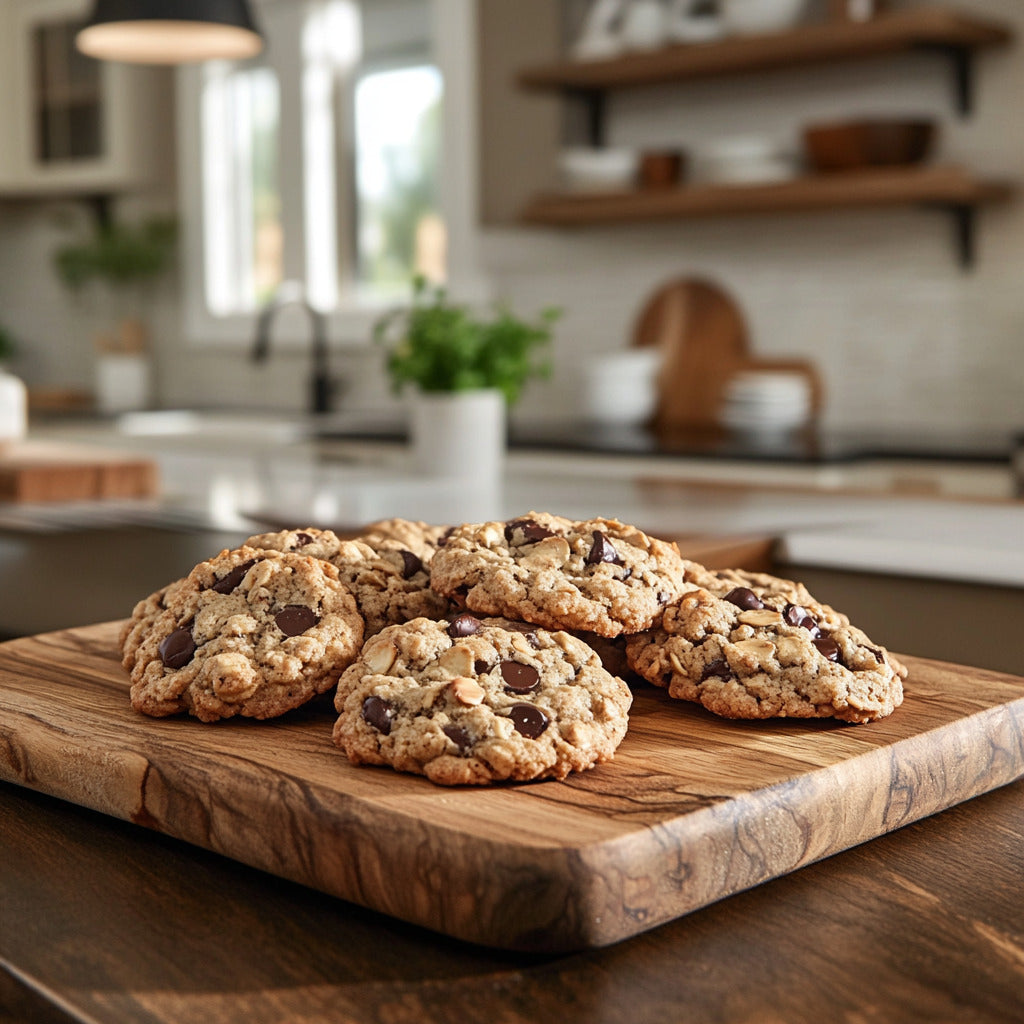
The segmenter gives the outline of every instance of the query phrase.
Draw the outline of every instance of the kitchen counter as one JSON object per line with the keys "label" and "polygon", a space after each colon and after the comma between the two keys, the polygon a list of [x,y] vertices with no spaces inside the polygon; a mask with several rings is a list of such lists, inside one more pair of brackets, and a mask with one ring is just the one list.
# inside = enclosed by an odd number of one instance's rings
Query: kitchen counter
{"label": "kitchen counter", "polygon": [[130,431],[113,421],[50,422],[37,425],[36,436],[144,452],[158,461],[163,490],[160,501],[69,506],[0,506],[0,531],[20,536],[93,526],[163,526],[244,537],[256,528],[301,524],[352,530],[373,519],[395,515],[438,522],[507,518],[533,508],[551,509],[573,518],[611,515],[664,535],[767,535],[778,539],[780,556],[790,564],[884,573],[1024,588],[1024,503],[1007,496],[1013,482],[1008,462],[983,458],[938,459],[856,460],[792,466],[784,462],[701,459],[524,446],[511,449],[501,488],[491,489],[416,476],[408,464],[404,446],[391,440],[314,438],[288,417],[163,413],[129,417]]}

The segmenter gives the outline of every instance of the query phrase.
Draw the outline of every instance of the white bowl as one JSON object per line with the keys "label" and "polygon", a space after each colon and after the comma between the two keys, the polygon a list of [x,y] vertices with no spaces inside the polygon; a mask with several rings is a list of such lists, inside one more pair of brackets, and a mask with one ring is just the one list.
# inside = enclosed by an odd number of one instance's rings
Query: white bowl
{"label": "white bowl", "polygon": [[621,149],[571,148],[563,150],[558,161],[564,187],[576,191],[599,191],[625,189],[633,187],[636,177],[638,162],[638,154],[635,150]]}
{"label": "white bowl", "polygon": [[695,156],[694,163],[695,176],[704,181],[714,183],[757,183],[790,180],[798,175],[799,161],[784,141],[765,136],[751,135],[716,139],[705,144]]}
{"label": "white bowl", "polygon": [[657,402],[656,381],[662,358],[660,350],[652,347],[625,351],[595,358],[584,367],[583,414],[591,422],[639,425],[647,421],[654,413]]}
{"label": "white bowl", "polygon": [[804,14],[808,0],[722,0],[721,15],[727,33],[739,35],[754,35],[782,31],[792,27],[800,21]]}

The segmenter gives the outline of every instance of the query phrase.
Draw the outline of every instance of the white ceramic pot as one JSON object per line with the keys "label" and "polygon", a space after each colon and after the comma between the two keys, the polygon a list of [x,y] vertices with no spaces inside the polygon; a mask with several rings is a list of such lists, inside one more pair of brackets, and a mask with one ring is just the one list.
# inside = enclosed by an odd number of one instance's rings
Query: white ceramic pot
{"label": "white ceramic pot", "polygon": [[745,35],[779,32],[791,28],[799,22],[803,16],[807,5],[807,0],[722,0],[722,19],[726,32],[730,34]]}
{"label": "white ceramic pot", "polygon": [[111,414],[145,409],[150,400],[150,366],[148,358],[144,355],[128,353],[100,353],[97,357],[95,367],[95,387],[97,408],[104,413]]}
{"label": "white ceramic pot", "polygon": [[410,397],[410,437],[412,468],[418,473],[430,477],[464,481],[479,481],[497,484],[502,476],[506,444],[506,401],[503,393],[495,388],[471,391],[446,393],[413,392]]}
{"label": "white ceramic pot", "polygon": [[23,381],[0,368],[0,442],[18,440],[27,434],[27,391]]}

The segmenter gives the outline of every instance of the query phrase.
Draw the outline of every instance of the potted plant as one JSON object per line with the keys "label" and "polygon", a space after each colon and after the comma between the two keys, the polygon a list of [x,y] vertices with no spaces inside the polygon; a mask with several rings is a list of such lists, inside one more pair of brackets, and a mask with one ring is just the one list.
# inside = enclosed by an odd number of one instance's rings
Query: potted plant
{"label": "potted plant", "polygon": [[24,383],[7,371],[6,363],[14,355],[16,348],[13,335],[0,324],[0,444],[23,437],[27,429],[27,395]]}
{"label": "potted plant", "polygon": [[501,306],[488,316],[479,316],[465,306],[451,302],[444,289],[430,286],[423,277],[414,279],[412,305],[389,313],[375,324],[374,340],[386,350],[386,368],[395,392],[410,391],[410,436],[414,466],[428,475],[461,478],[498,477],[505,447],[507,407],[517,401],[528,379],[550,374],[548,354],[552,326],[560,311],[544,309],[534,321],[522,320]]}
{"label": "potted plant", "polygon": [[102,296],[114,306],[107,314],[112,325],[95,335],[97,404],[102,411],[115,412],[142,407],[147,404],[149,392],[148,329],[145,319],[145,307],[151,299],[149,291],[157,279],[170,268],[174,253],[177,231],[173,218],[153,217],[135,226],[112,220],[99,221],[89,235],[59,248],[54,255],[55,270],[62,282],[75,292],[81,292],[88,287],[102,287]]}

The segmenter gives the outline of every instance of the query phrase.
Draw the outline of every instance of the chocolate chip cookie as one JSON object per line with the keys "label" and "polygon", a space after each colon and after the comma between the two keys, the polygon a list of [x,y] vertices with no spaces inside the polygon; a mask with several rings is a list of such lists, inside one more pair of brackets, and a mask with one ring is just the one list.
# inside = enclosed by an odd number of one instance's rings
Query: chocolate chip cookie
{"label": "chocolate chip cookie", "polygon": [[205,723],[238,715],[263,719],[276,717],[333,688],[343,670],[356,658],[362,641],[363,623],[353,599],[332,565],[310,556],[242,547],[201,563],[149,606],[154,613],[129,662],[132,706],[144,714],[161,717],[187,711]]}
{"label": "chocolate chip cookie", "polygon": [[418,556],[427,565],[436,551],[452,528],[448,526],[432,525],[422,521],[415,521],[398,518],[391,518],[370,523],[357,539],[378,550],[382,547],[408,550]]}
{"label": "chocolate chip cookie", "polygon": [[573,636],[502,619],[479,619],[465,612],[448,621],[417,620],[388,628],[367,642],[358,660],[342,675],[336,696],[337,720],[332,737],[353,763],[387,764],[400,771],[426,775],[432,781],[445,785],[481,784],[504,780],[559,779],[611,759],[627,730],[631,694],[626,684],[603,669],[594,651]]}
{"label": "chocolate chip cookie", "polygon": [[522,619],[552,629],[584,630],[609,638],[647,629],[686,587],[683,562],[674,546],[646,535],[635,527],[604,518],[578,522],[544,513],[533,512],[511,521],[463,525],[455,529],[431,561],[431,586],[473,612]]}
{"label": "chocolate chip cookie", "polygon": [[310,528],[252,535],[245,543],[248,547],[279,551],[297,551],[329,562],[337,568],[340,581],[353,593],[358,610],[365,620],[365,634],[368,638],[388,625],[401,623],[417,617],[439,618],[449,611],[451,603],[431,590],[428,567],[421,555],[404,547],[402,541],[382,536],[372,538],[370,543],[359,540],[342,540],[333,531]]}
{"label": "chocolate chip cookie", "polygon": [[[696,702],[722,717],[743,719],[832,717],[860,724],[890,715],[902,702],[905,669],[888,651],[872,642],[843,615],[813,599],[801,585],[769,576],[745,574],[723,574],[717,585],[720,595],[703,587],[686,594],[666,610],[660,627],[629,640],[626,655],[634,670],[650,682],[666,688],[672,697]],[[789,598],[800,596],[799,605]],[[733,585],[747,581],[753,586]]]}

